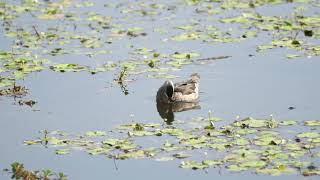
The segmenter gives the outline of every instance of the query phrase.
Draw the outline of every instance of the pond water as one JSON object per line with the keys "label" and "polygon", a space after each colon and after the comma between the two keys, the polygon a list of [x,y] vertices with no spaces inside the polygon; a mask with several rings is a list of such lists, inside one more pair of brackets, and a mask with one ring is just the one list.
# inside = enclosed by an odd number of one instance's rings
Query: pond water
{"label": "pond water", "polygon": [[[38,19],[37,17],[46,11],[32,9],[30,13],[21,13],[18,18],[11,20],[10,30],[5,30],[6,25],[1,28],[0,43],[1,51],[10,51],[13,43],[24,38],[7,37],[8,32],[21,28],[32,31],[32,26],[36,26],[38,32],[46,32],[49,27],[61,29],[57,32],[62,38],[51,43],[42,42],[40,49],[17,48],[16,51],[29,51],[52,62],[49,66],[61,63],[70,63],[98,67],[110,61],[119,62],[131,59],[140,60],[148,60],[153,54],[132,55],[136,48],[148,48],[164,54],[173,54],[177,52],[197,52],[203,58],[230,56],[226,58],[209,61],[204,64],[196,63],[180,66],[167,73],[178,77],[171,80],[175,82],[187,79],[194,72],[200,74],[200,109],[174,113],[173,127],[181,121],[190,121],[194,117],[207,117],[209,112],[223,120],[218,125],[229,124],[239,117],[269,118],[271,114],[277,120],[294,120],[301,123],[307,120],[317,120],[320,116],[320,86],[317,80],[320,75],[319,69],[320,65],[319,55],[308,55],[305,49],[298,50],[290,47],[276,48],[259,52],[256,46],[267,44],[278,38],[269,31],[258,31],[258,36],[246,40],[226,42],[207,42],[199,38],[176,41],[169,38],[185,31],[174,27],[190,25],[199,29],[211,25],[228,32],[236,39],[247,29],[238,24],[221,23],[218,19],[236,16],[247,11],[260,13],[266,16],[288,17],[299,7],[304,7],[310,16],[319,16],[319,2],[268,4],[251,8],[239,9],[235,7],[210,14],[209,11],[221,6],[222,2],[174,1],[153,1],[154,5],[159,4],[156,8],[150,10],[150,1],[116,1],[112,2],[98,1],[65,1],[59,1],[64,8],[61,13],[69,12],[76,13],[75,17],[87,18],[89,11],[113,17],[106,30],[100,27],[101,23],[82,21],[70,21],[56,18]],[[271,175],[254,173],[249,171],[239,172],[229,172],[224,166],[196,171],[179,167],[181,160],[161,162],[146,158],[122,160],[113,160],[102,155],[92,156],[85,152],[76,150],[66,155],[56,155],[54,147],[24,145],[24,141],[42,136],[39,131],[43,130],[54,131],[59,130],[74,134],[81,134],[92,130],[109,132],[122,124],[154,122],[167,125],[158,113],[155,98],[158,89],[166,79],[150,77],[150,73],[134,73],[150,67],[146,66],[130,72],[125,83],[128,94],[125,94],[118,83],[114,81],[119,75],[121,68],[111,71],[100,72],[93,74],[87,71],[75,72],[57,72],[47,68],[37,72],[32,72],[20,79],[15,80],[18,85],[26,87],[28,92],[24,97],[0,96],[0,169],[9,168],[14,161],[23,163],[28,170],[49,169],[67,174],[69,179],[127,179],[131,178],[154,179],[210,179],[214,178],[225,179],[239,178],[244,179],[270,179]],[[85,48],[65,37],[67,32],[81,36],[100,37],[102,45],[96,48]],[[297,36],[303,40],[303,48],[312,43],[319,46],[319,29],[314,28],[314,38],[304,37],[301,33]],[[317,176],[304,177],[300,174],[293,174],[271,177],[277,179],[317,179]],[[143,30],[132,30],[138,37],[127,32],[109,37],[113,30],[126,29],[130,27]],[[113,51],[91,57],[81,54],[81,52],[96,52],[96,49]],[[67,53],[53,56],[51,50],[62,46]],[[37,101],[35,106],[19,105],[20,99]],[[198,160],[203,159],[205,153],[215,153],[215,151],[205,152],[200,150],[193,152]],[[9,179],[11,175],[6,172],[0,172],[0,179]],[[40,1],[39,7],[50,8],[50,2]],[[26,1],[4,1],[3,3],[21,5]],[[298,133],[306,129],[298,127],[290,130]],[[319,168],[319,156],[311,161]],[[301,57],[287,58],[287,54],[297,54]],[[6,77],[9,72],[0,72],[0,77]],[[59,41],[72,41],[64,45],[59,45]],[[77,28],[72,31],[72,24],[76,24]],[[319,153],[319,143],[314,151]],[[319,132],[318,125],[312,131]],[[89,28],[88,23],[98,27]],[[146,36],[138,34],[145,31]],[[164,63],[171,60],[164,58]],[[2,67],[6,64],[0,61]],[[107,41],[113,41],[110,45]]]}

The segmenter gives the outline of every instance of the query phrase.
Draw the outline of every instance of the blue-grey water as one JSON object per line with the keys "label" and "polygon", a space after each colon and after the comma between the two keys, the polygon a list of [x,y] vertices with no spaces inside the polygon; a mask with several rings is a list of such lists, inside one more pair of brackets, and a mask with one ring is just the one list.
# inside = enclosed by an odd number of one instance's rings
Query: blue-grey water
{"label": "blue-grey water", "polygon": [[[11,97],[0,97],[0,169],[8,168],[13,161],[23,162],[27,169],[51,169],[56,172],[64,172],[71,179],[185,179],[261,179],[314,179],[318,177],[304,177],[300,175],[284,175],[273,177],[266,175],[258,175],[246,172],[234,173],[218,168],[211,168],[206,171],[199,170],[195,171],[178,168],[180,161],[159,162],[151,159],[137,159],[121,161],[117,161],[101,156],[91,156],[84,152],[76,151],[64,156],[57,156],[52,148],[46,148],[22,145],[24,140],[39,137],[38,131],[45,129],[50,130],[62,130],[74,133],[83,133],[90,130],[99,130],[108,131],[123,123],[138,122],[163,122],[157,111],[155,100],[155,95],[159,87],[163,83],[164,79],[149,78],[145,75],[133,77],[135,81],[128,83],[129,95],[125,96],[118,85],[113,82],[115,71],[104,72],[93,75],[87,72],[65,73],[59,73],[48,70],[32,73],[18,83],[28,88],[28,96],[24,99],[31,99],[38,102],[33,108],[21,106]],[[257,53],[255,47],[261,42],[270,42],[270,36],[262,36],[255,39],[232,43],[204,43],[200,41],[163,42],[161,35],[155,35],[152,31],[155,25],[166,28],[166,23],[173,24],[184,24],[189,22],[187,12],[192,11],[187,8],[178,8],[175,13],[176,18],[169,22],[160,21],[168,15],[160,16],[159,20],[142,22],[136,21],[130,21],[133,25],[145,27],[149,37],[129,40],[123,39],[107,47],[114,53],[107,56],[118,60],[127,56],[128,52],[127,45],[132,43],[136,47],[146,47],[169,53],[173,51],[192,51],[200,53],[202,57],[208,57],[228,55],[230,58],[214,61],[206,65],[191,65],[185,66],[179,71],[175,71],[174,75],[180,76],[175,81],[187,78],[191,73],[196,72],[201,75],[200,94],[200,101],[201,109],[175,113],[176,119],[186,120],[196,116],[206,116],[209,111],[213,111],[214,115],[230,122],[234,120],[236,116],[245,117],[249,116],[266,118],[271,114],[276,118],[281,120],[290,119],[301,121],[320,118],[320,86],[318,82],[320,62],[318,57],[299,57],[289,61],[284,55],[295,52],[283,48]],[[104,57],[90,58],[67,55],[56,57],[47,57],[56,62],[69,62],[83,64],[99,64]],[[292,9],[292,3],[278,7],[268,6],[256,9],[269,15],[280,15]],[[9,50],[13,39],[5,37],[3,29],[0,38],[0,46],[2,50]],[[90,10],[108,14],[103,6],[94,6]],[[0,179],[9,179],[10,174],[1,171]],[[114,15],[122,16],[116,8]],[[104,4],[104,1],[98,1],[97,4]],[[296,107],[290,111],[288,107]],[[28,17],[23,18],[28,23]]]}

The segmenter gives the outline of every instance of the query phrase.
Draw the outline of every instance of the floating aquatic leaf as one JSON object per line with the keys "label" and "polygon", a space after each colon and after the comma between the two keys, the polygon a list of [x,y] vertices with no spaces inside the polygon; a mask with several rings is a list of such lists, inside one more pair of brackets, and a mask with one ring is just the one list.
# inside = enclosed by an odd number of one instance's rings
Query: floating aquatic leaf
{"label": "floating aquatic leaf", "polygon": [[64,143],[64,140],[59,139],[55,137],[50,137],[44,140],[48,141],[48,143],[52,145],[56,145]]}
{"label": "floating aquatic leaf", "polygon": [[293,59],[301,56],[294,54],[288,54],[285,56],[289,59]]}
{"label": "floating aquatic leaf", "polygon": [[141,158],[146,156],[145,151],[141,150],[133,150],[135,151],[131,151],[117,155],[116,158],[118,159],[125,160],[123,159],[136,158]]}
{"label": "floating aquatic leaf", "polygon": [[251,117],[250,117],[243,119],[240,121],[235,122],[234,124],[235,126],[246,127],[252,128],[267,127],[268,123],[267,120],[261,120],[255,119]]}
{"label": "floating aquatic leaf", "polygon": [[190,161],[182,161],[180,165],[181,168],[187,168],[196,170],[197,169],[202,169],[207,168],[210,166],[207,164],[202,163],[204,162],[199,162],[188,160]]}
{"label": "floating aquatic leaf", "polygon": [[272,145],[277,145],[284,144],[285,142],[285,140],[279,137],[272,135],[263,135],[255,139],[254,143],[257,145],[261,146]]}
{"label": "floating aquatic leaf", "polygon": [[222,143],[220,144],[216,143],[214,144],[207,144],[207,146],[221,152],[226,150],[227,147],[231,147],[232,146],[228,143]]}
{"label": "floating aquatic leaf", "polygon": [[56,65],[50,66],[50,69],[54,71],[63,72],[77,72],[87,70],[87,67],[85,66],[83,66],[75,64],[58,64]]}
{"label": "floating aquatic leaf", "polygon": [[142,125],[145,127],[151,127],[152,128],[159,127],[162,125],[159,123],[146,123]]}
{"label": "floating aquatic leaf", "polygon": [[28,145],[32,145],[39,144],[42,142],[38,140],[26,140],[25,142],[24,140],[24,144]]}
{"label": "floating aquatic leaf", "polygon": [[173,154],[172,156],[178,159],[184,159],[190,157],[191,157],[191,155],[183,153],[175,153],[177,154]]}
{"label": "floating aquatic leaf", "polygon": [[308,126],[320,126],[320,120],[308,120],[303,122],[305,123],[304,124]]}
{"label": "floating aquatic leaf", "polygon": [[250,141],[248,139],[244,138],[236,138],[233,143],[237,145],[242,146],[250,144]]}
{"label": "floating aquatic leaf", "polygon": [[140,31],[144,29],[143,27],[132,27],[128,28],[128,31]]}
{"label": "floating aquatic leaf", "polygon": [[70,152],[70,150],[68,149],[57,149],[56,152],[57,155],[63,155],[71,153]]}
{"label": "floating aquatic leaf", "polygon": [[180,59],[176,60],[172,60],[166,63],[173,66],[179,68],[184,65],[192,64],[192,62],[184,60],[183,58],[182,60]]}
{"label": "floating aquatic leaf", "polygon": [[102,144],[108,145],[117,149],[128,150],[134,149],[138,146],[129,141],[125,139],[124,140],[120,139],[116,139],[110,138],[111,139],[107,139],[101,142],[104,143]]}
{"label": "floating aquatic leaf", "polygon": [[246,24],[251,22],[246,18],[247,17],[242,16],[237,16],[235,17],[220,19],[221,22],[226,23],[239,23]]}
{"label": "floating aquatic leaf", "polygon": [[257,161],[250,161],[244,162],[238,165],[241,167],[246,168],[251,168],[249,169],[254,168],[261,168],[267,165],[268,164],[264,161],[260,160],[255,160]]}
{"label": "floating aquatic leaf", "polygon": [[307,140],[313,143],[320,143],[320,137],[315,137],[317,138],[315,138]]}
{"label": "floating aquatic leaf", "polygon": [[258,46],[257,47],[257,51],[263,51],[264,50],[276,48],[275,47],[274,45],[260,45]]}
{"label": "floating aquatic leaf", "polygon": [[174,144],[172,144],[167,141],[163,146],[161,149],[164,151],[171,152],[169,151],[174,151],[182,149],[182,148]]}
{"label": "floating aquatic leaf", "polygon": [[134,131],[130,132],[132,131],[128,132],[129,137],[130,136],[148,136],[155,135],[159,132],[152,132],[141,130],[139,131]]}
{"label": "floating aquatic leaf", "polygon": [[153,50],[146,48],[139,48],[135,49],[136,50],[132,53],[134,54],[141,55],[147,55],[152,53],[153,51]]}
{"label": "floating aquatic leaf", "polygon": [[196,57],[199,57],[200,55],[200,54],[193,52],[189,52],[191,53],[186,52],[182,53],[177,52],[171,55],[171,57],[178,59],[188,59]]}
{"label": "floating aquatic leaf", "polygon": [[285,145],[286,148],[293,151],[300,151],[301,149],[301,148],[300,144],[296,143],[289,143]]}
{"label": "floating aquatic leaf", "polygon": [[200,34],[196,32],[187,32],[189,33],[184,33],[171,37],[172,40],[177,41],[193,40],[201,39],[200,38]]}
{"label": "floating aquatic leaf", "polygon": [[243,167],[233,164],[230,165],[226,167],[231,171],[243,171],[249,169],[244,167]]}
{"label": "floating aquatic leaf", "polygon": [[182,25],[184,26],[180,26],[176,27],[177,29],[186,30],[191,30],[195,27],[191,25]]}
{"label": "floating aquatic leaf", "polygon": [[303,132],[305,133],[301,133],[297,135],[297,137],[302,138],[315,138],[320,137],[320,133],[316,132]]}
{"label": "floating aquatic leaf", "polygon": [[84,47],[89,48],[98,48],[102,46],[100,40],[101,39],[95,38],[81,38],[80,41],[83,45]]}
{"label": "floating aquatic leaf", "polygon": [[161,157],[156,159],[158,161],[171,161],[175,159],[174,157]]}
{"label": "floating aquatic leaf", "polygon": [[146,128],[153,128],[161,126],[161,124],[159,123],[134,123],[130,124],[124,124],[119,126],[118,128],[121,129],[129,129],[137,131],[143,131],[145,127]]}
{"label": "floating aquatic leaf", "polygon": [[10,78],[1,77],[0,75],[0,87],[4,87],[11,86],[14,84],[14,79]]}
{"label": "floating aquatic leaf", "polygon": [[271,168],[267,168],[257,169],[258,174],[259,173],[268,174],[276,176],[276,175],[287,174],[295,172],[293,171],[295,170],[289,167],[283,166],[285,165],[281,165],[276,167]]}
{"label": "floating aquatic leaf", "polygon": [[203,144],[207,141],[207,137],[203,136],[199,136],[201,137],[194,137],[181,139],[180,142],[181,144],[190,145],[195,147],[196,145]]}
{"label": "floating aquatic leaf", "polygon": [[297,122],[293,120],[284,120],[286,121],[282,121],[278,124],[285,126],[288,126],[297,124]]}
{"label": "floating aquatic leaf", "polygon": [[97,147],[89,147],[87,150],[87,152],[91,155],[98,155],[105,154],[113,150],[114,149],[105,146],[101,147],[99,146]]}
{"label": "floating aquatic leaf", "polygon": [[204,164],[210,166],[222,165],[224,163],[220,160],[205,160],[201,162]]}
{"label": "floating aquatic leaf", "polygon": [[311,176],[320,175],[320,169],[306,169],[308,170],[305,170],[301,173],[305,176]]}

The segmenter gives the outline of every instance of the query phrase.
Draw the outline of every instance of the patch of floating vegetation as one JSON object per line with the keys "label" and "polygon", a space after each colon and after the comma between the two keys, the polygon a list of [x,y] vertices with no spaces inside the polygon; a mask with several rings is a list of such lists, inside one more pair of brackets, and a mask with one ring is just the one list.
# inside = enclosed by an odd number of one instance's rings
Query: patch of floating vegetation
{"label": "patch of floating vegetation", "polygon": [[14,84],[12,88],[2,89],[0,91],[0,96],[11,96],[16,98],[18,97],[22,97],[26,95],[27,93],[27,89],[23,86],[21,86]]}
{"label": "patch of floating vegetation", "polygon": [[[218,43],[240,43],[248,39],[257,38],[266,32],[273,40],[268,44],[257,44],[256,51],[262,52],[268,49],[281,48],[293,49],[297,53],[285,55],[289,59],[294,59],[299,57],[320,56],[320,47],[317,43],[320,36],[319,15],[306,15],[307,8],[302,7],[308,3],[308,7],[319,8],[319,2],[312,0],[301,0],[297,1],[279,0],[267,1],[263,0],[249,1],[236,0],[232,1],[225,1],[181,0],[164,3],[158,3],[142,1],[136,1],[128,3],[106,3],[103,8],[110,9],[116,12],[113,16],[90,11],[96,5],[94,1],[88,1],[72,2],[68,0],[50,1],[22,0],[19,4],[15,2],[0,2],[0,19],[5,36],[13,40],[10,51],[0,50],[0,87],[12,86],[14,82],[24,78],[27,74],[48,69],[58,72],[72,72],[87,71],[93,74],[117,69],[121,74],[122,69],[126,66],[128,74],[136,74],[147,73],[147,77],[164,78],[174,78],[172,71],[183,68],[184,65],[193,64],[205,64],[220,58],[202,57],[208,61],[197,61],[201,53],[190,50],[190,52],[180,52],[170,47],[171,52],[160,52],[147,47],[137,48],[132,45],[120,45],[129,51],[128,57],[119,59],[110,59],[108,55],[113,54],[113,44],[121,43],[124,38],[130,44],[130,40],[135,39],[153,38],[153,34],[160,34],[163,38],[154,40],[160,43],[169,43],[175,41],[199,41],[208,45]],[[289,16],[265,16],[256,9],[267,5],[272,7],[290,3],[296,5]],[[97,66],[91,66],[68,62],[60,63],[54,62],[57,57],[64,57],[69,55],[103,59]],[[172,20],[179,23],[170,24],[165,28],[155,26],[151,31],[149,26],[133,25],[129,22],[141,21],[153,24],[165,20]],[[175,19],[174,15],[181,7],[193,14],[189,23],[184,20],[180,23],[181,19]],[[228,29],[218,27],[224,24],[239,24],[238,31],[232,31]],[[236,10],[236,16],[229,17],[227,12]]]}
{"label": "patch of floating vegetation", "polygon": [[17,162],[15,162],[11,164],[11,169],[5,169],[3,170],[11,174],[11,179],[15,179],[34,180],[49,180],[53,179],[58,180],[66,180],[68,179],[66,175],[63,173],[62,172],[56,173],[49,169],[43,170],[36,170],[32,171],[25,169],[24,164]]}
{"label": "patch of floating vegetation", "polygon": [[[70,134],[63,131],[56,131],[48,132],[47,130],[41,131],[41,137],[35,139],[23,141],[25,145],[42,146],[54,148],[57,155],[63,155],[71,153],[73,151],[85,151],[91,155],[98,155],[105,156],[112,159],[124,160],[128,159],[145,158],[153,159],[159,161],[181,161],[179,167],[193,170],[219,167],[220,168],[225,168],[230,171],[246,171],[258,173],[274,175],[287,174],[300,174],[304,176],[320,175],[319,159],[320,135],[319,130],[320,120],[310,120],[299,123],[292,120],[278,121],[272,118],[268,119],[257,119],[250,117],[236,120],[232,123],[220,126],[215,125],[214,122],[223,122],[220,118],[214,117],[196,117],[189,121],[184,122],[182,121],[171,126],[158,123],[141,123],[123,124],[109,131],[89,131],[82,134]],[[292,133],[289,137],[287,132],[290,127],[297,129],[308,129],[303,132],[300,131]]]}

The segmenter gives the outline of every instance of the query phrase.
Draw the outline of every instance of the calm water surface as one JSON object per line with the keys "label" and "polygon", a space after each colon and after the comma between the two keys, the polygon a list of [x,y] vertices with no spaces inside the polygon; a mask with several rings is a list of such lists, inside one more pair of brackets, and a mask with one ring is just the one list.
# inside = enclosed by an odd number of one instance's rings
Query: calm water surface
{"label": "calm water surface", "polygon": [[[62,156],[55,155],[53,148],[42,148],[23,145],[23,141],[39,136],[38,130],[63,130],[74,133],[81,133],[91,130],[99,130],[108,131],[123,123],[138,122],[163,122],[157,111],[155,100],[155,94],[165,79],[148,78],[144,75],[132,77],[136,80],[128,84],[129,95],[124,95],[119,86],[112,82],[116,72],[99,73],[94,76],[86,72],[72,73],[58,73],[48,70],[37,73],[33,73],[19,83],[27,87],[29,93],[26,99],[32,99],[38,102],[34,108],[17,105],[19,101],[9,97],[0,97],[0,169],[7,168],[14,161],[23,162],[28,169],[50,169],[64,172],[71,179],[178,179],[232,179],[236,178],[245,179],[268,179],[272,177],[265,175],[257,175],[249,173],[230,173],[224,169],[212,168],[207,171],[195,171],[178,168],[180,161],[160,162],[147,159],[116,161],[100,156],[91,156],[84,152],[76,151],[68,155]],[[320,86],[317,80],[320,76],[320,64],[319,57],[307,58],[303,57],[292,60],[286,60],[284,49],[277,49],[263,53],[255,53],[255,46],[260,40],[250,40],[239,43],[215,44],[207,44],[199,42],[163,43],[153,40],[161,37],[151,37],[142,41],[135,40],[119,42],[111,47],[114,52],[111,56],[121,55],[123,45],[131,43],[137,46],[166,50],[173,48],[177,50],[190,50],[198,52],[204,57],[227,55],[232,57],[205,65],[187,65],[180,71],[176,71],[175,75],[181,77],[173,81],[185,79],[193,72],[199,73],[201,77],[200,92],[200,109],[183,112],[175,113],[175,119],[187,120],[197,116],[206,116],[209,110],[213,111],[215,116],[221,117],[225,122],[232,122],[236,116],[245,117],[249,116],[265,118],[272,114],[277,119],[293,119],[299,121],[320,118]],[[271,178],[278,179],[316,179],[316,177],[303,177],[299,175],[285,175]],[[1,49],[10,49],[11,40],[0,35]],[[279,13],[283,9],[263,7],[260,11],[270,13]],[[62,62],[84,62],[86,59],[65,59],[58,60]],[[0,179],[8,179],[10,175],[0,172]],[[152,27],[152,24],[145,23],[139,26]],[[180,17],[182,12],[178,11],[176,16]],[[291,106],[297,108],[293,110],[287,109]],[[176,24],[183,24],[177,20]],[[249,53],[255,56],[249,57]],[[98,8],[93,10],[102,11]],[[94,61],[89,63],[99,63]]]}

